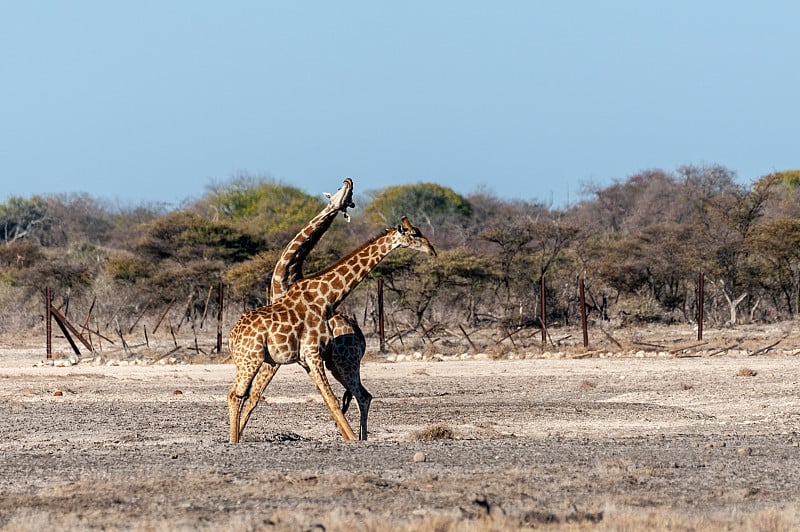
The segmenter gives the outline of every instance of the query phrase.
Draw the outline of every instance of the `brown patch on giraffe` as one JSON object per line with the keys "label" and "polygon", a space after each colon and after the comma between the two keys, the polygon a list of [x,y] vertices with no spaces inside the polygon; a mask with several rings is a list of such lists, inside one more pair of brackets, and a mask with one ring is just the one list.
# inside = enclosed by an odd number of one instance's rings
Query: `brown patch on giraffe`
{"label": "brown patch on giraffe", "polygon": [[332,280],[330,286],[335,290],[340,290],[344,289],[345,284],[343,279],[339,276],[337,274]]}

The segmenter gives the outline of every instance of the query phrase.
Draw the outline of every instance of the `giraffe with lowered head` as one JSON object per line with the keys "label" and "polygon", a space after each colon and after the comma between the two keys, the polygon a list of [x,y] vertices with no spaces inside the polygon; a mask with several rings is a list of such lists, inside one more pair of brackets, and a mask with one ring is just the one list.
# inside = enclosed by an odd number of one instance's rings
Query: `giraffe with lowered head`
{"label": "giraffe with lowered head", "polygon": [[230,332],[228,343],[236,369],[235,383],[228,395],[228,403],[230,422],[230,443],[237,443],[242,429],[242,409],[254,390],[253,382],[263,363],[273,366],[297,362],[305,369],[317,387],[344,440],[357,439],[341,411],[325,374],[323,355],[334,337],[328,320],[337,307],[383,258],[396,248],[408,248],[436,256],[430,241],[404,216],[398,226],[384,231],[326,269],[312,276],[300,279],[290,286],[283,296],[269,305],[246,311]]}
{"label": "giraffe with lowered head", "polygon": [[[328,320],[333,337],[330,347],[323,354],[325,365],[331,373],[346,389],[342,401],[342,413],[346,413],[351,399],[355,396],[360,415],[359,436],[361,440],[367,440],[367,425],[368,411],[372,396],[362,384],[360,376],[360,364],[366,349],[365,338],[356,321],[346,315],[335,313]],[[353,181],[347,177],[336,195],[325,194],[329,197],[329,202],[321,212],[309,221],[285,247],[273,271],[270,290],[270,301],[274,302],[281,298],[296,281],[303,277],[302,266],[305,259],[323,235],[330,227],[339,211],[349,220],[347,209],[355,206],[352,200]],[[278,369],[278,365],[269,365],[264,361],[253,380],[250,394],[243,408],[240,421],[240,436],[252,412],[257,406],[264,391]]]}

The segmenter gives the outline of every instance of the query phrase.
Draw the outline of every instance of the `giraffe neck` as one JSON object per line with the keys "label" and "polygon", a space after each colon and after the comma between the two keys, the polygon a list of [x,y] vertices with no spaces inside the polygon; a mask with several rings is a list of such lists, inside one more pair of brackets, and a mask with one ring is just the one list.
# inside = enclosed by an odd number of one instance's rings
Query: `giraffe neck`
{"label": "giraffe neck", "polygon": [[302,270],[305,259],[331,225],[339,211],[329,204],[300,231],[284,249],[273,271],[270,287],[270,299],[274,301],[280,298],[288,291],[289,287],[303,276]]}
{"label": "giraffe neck", "polygon": [[334,310],[347,296],[375,267],[385,257],[399,245],[394,238],[396,230],[390,229],[373,239],[318,274],[308,279],[321,281],[325,288],[322,290],[329,309]]}

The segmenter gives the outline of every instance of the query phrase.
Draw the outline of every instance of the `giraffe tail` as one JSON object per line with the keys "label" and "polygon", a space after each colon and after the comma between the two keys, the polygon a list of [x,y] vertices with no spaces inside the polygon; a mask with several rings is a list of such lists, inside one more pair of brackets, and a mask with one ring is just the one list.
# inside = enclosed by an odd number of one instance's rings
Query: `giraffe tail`
{"label": "giraffe tail", "polygon": [[343,414],[346,413],[350,405],[353,396],[351,392],[348,390],[346,390],[343,395],[342,398],[342,402],[341,411]]}

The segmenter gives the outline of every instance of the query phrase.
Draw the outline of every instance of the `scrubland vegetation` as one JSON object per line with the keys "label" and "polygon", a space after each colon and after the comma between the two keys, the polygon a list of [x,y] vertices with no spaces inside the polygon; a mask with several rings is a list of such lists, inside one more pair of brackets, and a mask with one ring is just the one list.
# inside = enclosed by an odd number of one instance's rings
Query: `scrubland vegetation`
{"label": "scrubland vegetation", "polygon": [[[466,196],[429,182],[371,191],[369,183],[354,176],[357,207],[349,224],[339,218],[306,262],[306,275],[322,269],[405,215],[431,239],[440,255],[433,259],[405,252],[390,255],[346,301],[346,310],[357,317],[368,335],[376,331],[375,280],[384,280],[387,334],[435,335],[437,329],[472,328],[540,328],[540,277],[545,276],[548,325],[574,325],[579,319],[577,279],[584,278],[589,319],[625,325],[636,323],[692,323],[697,317],[699,272],[705,274],[705,321],[716,326],[750,322],[773,322],[794,319],[800,307],[800,171],[773,172],[745,185],[722,166],[685,166],[673,171],[647,170],[605,186],[588,186],[578,202],[564,206],[498,198],[486,191]],[[285,243],[324,206],[323,190],[312,196],[288,184],[255,177],[239,177],[209,188],[203,196],[176,207],[157,204],[120,205],[86,194],[9,197],[0,206],[0,302],[5,310],[0,333],[19,333],[41,327],[44,287],[52,287],[56,306],[97,331],[115,327],[125,331],[144,315],[156,317],[170,304],[175,322],[196,322],[215,309],[209,290],[223,283],[234,320],[242,309],[264,304],[271,271]],[[342,179],[332,176],[329,191],[334,193]],[[536,197],[537,190],[520,190],[520,196]]]}

